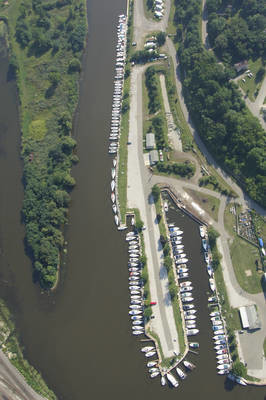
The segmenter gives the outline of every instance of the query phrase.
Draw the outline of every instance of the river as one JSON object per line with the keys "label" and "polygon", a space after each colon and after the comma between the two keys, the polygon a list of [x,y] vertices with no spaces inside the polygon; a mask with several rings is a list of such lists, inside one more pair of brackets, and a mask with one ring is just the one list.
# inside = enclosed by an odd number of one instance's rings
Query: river
{"label": "river", "polygon": [[[139,352],[140,343],[131,333],[131,326],[128,319],[127,260],[127,250],[123,235],[117,232],[114,225],[110,202],[110,175],[111,161],[107,154],[108,145],[107,141],[111,110],[117,17],[126,7],[126,0],[88,0],[89,36],[83,71],[79,109],[77,115],[74,135],[78,142],[78,155],[81,161],[72,171],[78,184],[72,194],[69,224],[66,228],[66,239],[69,244],[67,262],[62,267],[60,283],[55,293],[48,295],[41,292],[38,286],[32,283],[32,271],[30,261],[24,253],[24,230],[20,217],[23,196],[22,177],[22,164],[19,156],[20,140],[15,84],[7,81],[7,61],[4,55],[0,55],[0,183],[1,187],[0,208],[0,294],[7,302],[14,316],[27,359],[40,371],[50,387],[54,390],[60,400],[74,400],[115,398],[133,400],[137,397],[159,399],[163,396],[168,399],[176,398],[177,393],[188,399],[210,399],[213,395],[217,399],[262,400],[266,389],[259,389],[235,387],[229,390],[224,383],[225,379],[215,374],[215,358],[210,343],[211,331],[206,308],[207,277],[205,272],[193,275],[193,283],[198,280],[197,303],[202,303],[200,329],[201,352],[195,361],[197,368],[180,387],[178,391],[161,388],[158,381],[149,381],[143,355]],[[196,268],[203,269],[197,225],[186,217],[176,216],[178,225],[184,228],[186,246]]]}

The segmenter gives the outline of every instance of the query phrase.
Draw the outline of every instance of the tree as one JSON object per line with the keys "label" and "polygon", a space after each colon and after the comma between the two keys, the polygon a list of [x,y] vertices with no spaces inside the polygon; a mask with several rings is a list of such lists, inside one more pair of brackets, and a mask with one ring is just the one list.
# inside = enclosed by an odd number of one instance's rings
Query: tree
{"label": "tree", "polygon": [[160,190],[159,186],[155,185],[152,188],[152,195],[154,199],[155,203],[156,202],[159,200],[160,194]]}
{"label": "tree", "polygon": [[164,45],[166,40],[166,36],[165,32],[160,31],[156,36],[157,40],[159,46],[163,46]]}
{"label": "tree", "polygon": [[144,310],[144,316],[148,321],[152,315],[152,310],[150,306],[146,306]]}
{"label": "tree", "polygon": [[48,77],[50,82],[53,87],[57,87],[61,79],[61,76],[59,72],[53,71],[49,73]]}
{"label": "tree", "polygon": [[144,225],[143,221],[139,219],[137,220],[135,225],[137,230],[140,231],[141,231]]}
{"label": "tree", "polygon": [[238,362],[233,363],[232,372],[234,375],[242,377],[246,376],[247,372],[245,365],[241,362],[237,361]]}
{"label": "tree", "polygon": [[80,59],[74,58],[72,58],[69,64],[68,71],[70,73],[76,72],[80,72],[81,70],[81,64],[79,60]]}
{"label": "tree", "polygon": [[169,285],[169,293],[172,300],[174,300],[176,296],[177,293],[175,292],[177,291],[176,287],[174,283],[173,283]]}
{"label": "tree", "polygon": [[141,275],[144,285],[147,283],[148,279],[148,275],[147,270],[143,270]]}
{"label": "tree", "polygon": [[211,226],[208,230],[208,238],[211,249],[213,249],[216,245],[216,240],[219,236],[218,232],[212,227]]}

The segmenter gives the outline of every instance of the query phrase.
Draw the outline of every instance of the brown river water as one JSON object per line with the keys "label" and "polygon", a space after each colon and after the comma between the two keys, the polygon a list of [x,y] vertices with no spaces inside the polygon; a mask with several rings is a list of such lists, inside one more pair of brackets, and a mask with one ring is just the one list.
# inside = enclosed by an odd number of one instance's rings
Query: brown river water
{"label": "brown river water", "polygon": [[172,209],[168,214],[184,231],[184,240],[193,268],[192,277],[200,323],[200,355],[191,357],[198,367],[178,389],[161,388],[158,380],[151,381],[148,376],[143,355],[139,350],[141,346],[140,341],[131,335],[131,327],[128,316],[128,297],[127,250],[123,235],[115,230],[110,202],[110,175],[111,161],[107,154],[107,141],[111,110],[117,16],[126,9],[126,0],[88,0],[89,36],[83,71],[79,109],[76,119],[74,135],[78,142],[78,154],[81,162],[72,170],[78,185],[73,192],[69,223],[66,229],[66,239],[69,244],[67,261],[62,267],[60,283],[55,293],[48,295],[41,292],[38,286],[33,284],[31,264],[24,252],[24,230],[20,217],[23,196],[22,177],[22,164],[19,156],[20,138],[16,93],[14,82],[7,82],[7,60],[4,54],[0,55],[0,283],[0,292],[13,313],[26,358],[40,371],[50,387],[54,390],[60,400],[111,399],[173,399],[177,396],[189,400],[196,399],[265,400],[265,388],[245,388],[229,385],[224,378],[216,375],[215,356],[211,346],[212,337],[207,308],[207,275],[204,270],[197,224]]}

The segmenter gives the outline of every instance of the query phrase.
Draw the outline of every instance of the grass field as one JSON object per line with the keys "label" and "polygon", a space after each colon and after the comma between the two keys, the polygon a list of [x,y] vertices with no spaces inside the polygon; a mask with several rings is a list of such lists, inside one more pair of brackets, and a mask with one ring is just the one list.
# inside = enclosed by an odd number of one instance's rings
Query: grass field
{"label": "grass field", "polygon": [[[250,100],[254,102],[259,91],[263,81],[263,77],[261,76],[262,77],[257,76],[257,73],[262,66],[263,66],[261,57],[255,61],[249,60],[248,65],[249,65],[249,69],[253,74],[254,75],[250,78],[247,76],[244,77],[245,81],[244,83],[242,80],[244,78],[240,78],[237,82],[239,85],[243,90]],[[265,73],[264,71],[264,75],[265,77]]]}
{"label": "grass field", "polygon": [[200,206],[201,207],[216,221],[218,221],[218,212],[220,204],[220,200],[215,197],[201,193],[197,191],[189,189],[186,189],[186,190]]}

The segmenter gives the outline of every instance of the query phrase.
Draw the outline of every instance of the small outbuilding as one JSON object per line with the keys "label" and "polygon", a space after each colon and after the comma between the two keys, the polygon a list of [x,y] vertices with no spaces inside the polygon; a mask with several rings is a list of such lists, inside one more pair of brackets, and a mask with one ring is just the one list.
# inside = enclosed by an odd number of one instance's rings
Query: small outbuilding
{"label": "small outbuilding", "polygon": [[244,60],[246,61],[244,61],[234,64],[235,70],[236,68],[237,73],[241,71],[244,71],[248,69],[248,61]]}
{"label": "small outbuilding", "polygon": [[146,149],[149,150],[153,150],[155,147],[155,137],[154,133],[147,133],[146,136]]}
{"label": "small outbuilding", "polygon": [[239,309],[241,321],[243,329],[254,330],[260,329],[261,327],[261,323],[258,315],[256,306],[253,304],[254,305],[244,306],[240,307]]}
{"label": "small outbuilding", "polygon": [[159,158],[158,151],[156,150],[152,150],[152,152],[151,150],[149,154],[150,158],[150,165],[153,165],[159,162]]}

